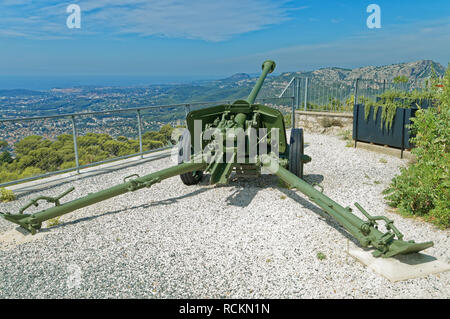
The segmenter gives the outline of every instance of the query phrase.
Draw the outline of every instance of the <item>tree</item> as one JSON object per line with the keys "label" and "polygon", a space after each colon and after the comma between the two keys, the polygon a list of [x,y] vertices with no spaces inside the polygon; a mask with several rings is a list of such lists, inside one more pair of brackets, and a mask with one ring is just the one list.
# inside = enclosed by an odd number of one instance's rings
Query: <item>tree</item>
{"label": "tree", "polygon": [[162,142],[167,142],[171,140],[171,136],[174,129],[170,124],[166,124],[160,128],[160,133],[165,137],[165,141]]}
{"label": "tree", "polygon": [[36,150],[43,147],[48,147],[51,145],[51,141],[45,139],[41,136],[32,135],[24,138],[15,144],[15,150],[18,157],[24,156],[29,154],[31,151]]}
{"label": "tree", "polygon": [[124,143],[119,141],[113,140],[111,140],[106,142],[103,145],[103,149],[113,156],[118,156],[122,146]]}
{"label": "tree", "polygon": [[8,164],[13,162],[13,159],[11,155],[8,151],[5,151],[0,154],[0,163],[8,163]]}
{"label": "tree", "polygon": [[[11,154],[7,151],[6,150],[1,153],[0,154],[0,163],[8,163],[8,164],[12,162],[13,160]],[[0,140],[0,150],[5,149],[8,145],[8,143],[6,141]]]}
{"label": "tree", "polygon": [[7,147],[8,145],[8,143],[6,141],[0,140],[0,150]]}
{"label": "tree", "polygon": [[117,141],[122,142],[128,142],[128,138],[124,136],[118,136],[117,139]]}

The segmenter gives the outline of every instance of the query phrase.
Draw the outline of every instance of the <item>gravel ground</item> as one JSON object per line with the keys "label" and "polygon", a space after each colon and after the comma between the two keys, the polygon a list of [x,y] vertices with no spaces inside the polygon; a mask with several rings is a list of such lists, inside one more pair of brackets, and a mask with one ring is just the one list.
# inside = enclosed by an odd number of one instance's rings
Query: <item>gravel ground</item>
{"label": "gravel ground", "polygon": [[[450,298],[450,272],[394,283],[371,271],[346,254],[347,244],[355,245],[345,231],[300,193],[281,188],[276,177],[264,174],[260,179],[235,179],[227,186],[209,186],[207,175],[199,186],[184,186],[177,176],[146,189],[124,195],[63,216],[59,225],[46,229],[22,244],[3,244],[0,254],[0,298],[7,298]],[[345,147],[346,142],[334,136],[307,134],[304,141],[309,144],[304,151],[314,159],[305,168],[306,179],[310,182],[322,182],[326,194],[345,207],[357,201],[373,215],[383,214],[395,220],[396,225],[408,238],[418,241],[434,240],[435,246],[425,252],[449,263],[450,232],[439,230],[429,224],[390,213],[381,193],[391,179],[407,161],[359,149]],[[73,199],[121,182],[124,176],[136,173],[142,175],[172,165],[171,159],[167,158],[110,173],[81,178],[71,183],[77,189],[64,200]],[[14,212],[38,192],[21,197],[13,203],[1,204],[0,210]],[[45,189],[38,194],[55,195],[68,188],[68,184]],[[13,225],[0,218],[0,233],[4,235],[15,231]],[[327,256],[323,261],[317,258],[318,251]]]}

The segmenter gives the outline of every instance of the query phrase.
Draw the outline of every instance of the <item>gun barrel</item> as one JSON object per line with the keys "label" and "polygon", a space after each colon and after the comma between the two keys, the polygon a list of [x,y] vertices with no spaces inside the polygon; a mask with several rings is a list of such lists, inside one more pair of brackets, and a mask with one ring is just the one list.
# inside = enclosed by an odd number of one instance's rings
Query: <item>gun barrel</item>
{"label": "gun barrel", "polygon": [[273,72],[276,66],[275,62],[271,60],[267,60],[263,63],[262,68],[262,73],[248,97],[246,101],[250,104],[253,104],[260,90],[267,75],[268,74]]}

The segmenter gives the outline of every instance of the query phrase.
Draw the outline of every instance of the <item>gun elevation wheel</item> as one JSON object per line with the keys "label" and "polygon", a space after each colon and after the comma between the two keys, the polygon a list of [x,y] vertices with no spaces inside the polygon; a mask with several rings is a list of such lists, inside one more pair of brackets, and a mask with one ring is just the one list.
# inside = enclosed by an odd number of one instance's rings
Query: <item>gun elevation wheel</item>
{"label": "gun elevation wheel", "polygon": [[302,160],[304,153],[304,146],[303,129],[299,128],[292,128],[290,137],[289,158],[289,171],[297,176],[303,180],[303,160]]}
{"label": "gun elevation wheel", "polygon": [[[190,132],[186,129],[180,137],[178,147],[178,164],[186,162],[190,160],[191,152],[191,143]],[[199,183],[203,176],[203,171],[196,171],[187,173],[180,174],[180,178],[185,185],[194,185]]]}

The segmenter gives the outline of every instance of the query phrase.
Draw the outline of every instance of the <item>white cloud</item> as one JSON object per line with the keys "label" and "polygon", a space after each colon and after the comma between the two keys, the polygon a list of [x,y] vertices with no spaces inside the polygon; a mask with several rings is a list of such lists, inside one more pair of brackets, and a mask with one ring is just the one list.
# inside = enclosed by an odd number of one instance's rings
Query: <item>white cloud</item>
{"label": "white cloud", "polygon": [[376,31],[370,30],[350,36],[332,41],[321,42],[278,48],[269,51],[256,53],[248,56],[241,56],[229,59],[223,63],[233,63],[237,68],[241,68],[252,61],[270,58],[277,61],[278,71],[307,70],[330,66],[353,67],[368,65],[376,63],[380,65],[393,63],[406,62],[423,59],[431,59],[443,63],[445,67],[449,61],[450,43],[450,29],[449,18],[436,21],[422,21],[417,23],[387,27]]}
{"label": "white cloud", "polygon": [[[228,0],[224,1],[198,0],[182,1],[176,0],[82,0],[74,2],[81,6],[82,14],[82,27],[78,34],[96,33],[101,34],[135,34],[143,36],[157,35],[167,37],[195,39],[210,41],[223,41],[237,35],[266,28],[271,25],[276,25],[288,20],[291,11],[305,9],[306,7],[293,7],[288,0],[277,1],[267,0]],[[8,1],[0,4],[0,11],[5,12],[5,16],[0,22],[0,29],[11,34],[25,34],[31,38],[46,36],[60,37],[70,35],[72,31],[65,29],[65,20],[68,15],[65,10],[67,5],[57,1],[43,1],[38,5],[31,1],[22,1],[19,14],[15,1]]]}

